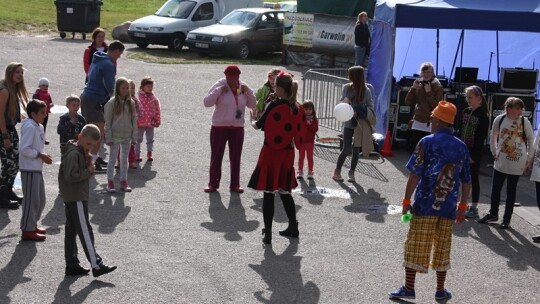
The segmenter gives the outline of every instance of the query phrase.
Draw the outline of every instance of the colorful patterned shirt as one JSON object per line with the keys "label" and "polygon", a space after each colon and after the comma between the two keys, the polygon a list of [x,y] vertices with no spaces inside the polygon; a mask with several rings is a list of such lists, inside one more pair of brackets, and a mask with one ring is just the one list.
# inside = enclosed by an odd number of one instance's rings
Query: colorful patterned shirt
{"label": "colorful patterned shirt", "polygon": [[450,129],[440,129],[435,133],[421,139],[406,166],[410,172],[420,177],[415,193],[414,202],[412,206],[415,215],[424,216],[432,215],[439,216],[451,219],[455,219],[460,183],[470,183],[471,178],[470,176],[469,155],[466,145],[459,139],[452,135]]}

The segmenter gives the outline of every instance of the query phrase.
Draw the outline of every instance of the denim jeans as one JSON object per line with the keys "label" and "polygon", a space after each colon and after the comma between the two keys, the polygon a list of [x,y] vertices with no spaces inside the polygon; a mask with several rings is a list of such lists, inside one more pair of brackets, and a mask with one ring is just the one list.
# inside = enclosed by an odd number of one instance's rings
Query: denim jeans
{"label": "denim jeans", "polygon": [[361,66],[365,67],[366,49],[365,47],[355,46],[355,66]]}
{"label": "denim jeans", "polygon": [[503,222],[510,223],[511,218],[513,213],[514,205],[516,198],[517,184],[521,175],[513,175],[507,174],[494,170],[493,173],[492,185],[491,194],[491,208],[489,212],[491,215],[498,216],[499,207],[500,201],[500,194],[506,178],[508,178],[507,184],[506,203],[505,210],[503,218]]}
{"label": "denim jeans", "polygon": [[352,148],[352,153],[351,166],[350,171],[355,171],[359,158],[359,154],[361,150],[360,147],[353,147],[352,144],[354,129],[345,127],[343,130],[343,149],[338,157],[336,169],[340,171],[347,157],[351,152]]}

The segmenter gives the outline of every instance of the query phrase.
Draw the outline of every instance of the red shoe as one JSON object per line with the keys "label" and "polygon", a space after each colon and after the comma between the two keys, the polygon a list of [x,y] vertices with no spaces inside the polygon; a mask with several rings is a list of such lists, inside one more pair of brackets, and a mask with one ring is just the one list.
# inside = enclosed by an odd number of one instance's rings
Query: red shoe
{"label": "red shoe", "polygon": [[44,228],[40,228],[36,226],[35,230],[33,231],[39,234],[43,234],[44,235],[46,234],[46,230]]}
{"label": "red shoe", "polygon": [[147,152],[147,160],[149,161],[153,161],[153,156],[152,152]]}
{"label": "red shoe", "polygon": [[210,186],[208,186],[204,188],[204,192],[209,193],[216,192],[217,190],[218,189]]}
{"label": "red shoe", "polygon": [[244,192],[244,189],[238,186],[239,187],[231,188],[230,190],[231,192],[242,193]]}
{"label": "red shoe", "polygon": [[140,155],[138,154],[137,153],[135,160],[135,161],[140,162],[142,161],[142,159]]}
{"label": "red shoe", "polygon": [[42,234],[37,233],[34,231],[23,231],[21,236],[22,240],[37,241],[44,241],[46,238],[46,236]]}

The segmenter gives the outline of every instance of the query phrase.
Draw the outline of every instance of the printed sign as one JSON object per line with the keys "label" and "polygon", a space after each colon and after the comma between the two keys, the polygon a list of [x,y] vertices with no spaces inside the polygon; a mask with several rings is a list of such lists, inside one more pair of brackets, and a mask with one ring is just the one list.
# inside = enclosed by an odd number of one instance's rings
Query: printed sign
{"label": "printed sign", "polygon": [[356,19],[354,18],[340,16],[320,15],[316,15],[313,32],[313,38],[312,47],[315,52],[349,55],[354,55],[354,31],[356,23]]}
{"label": "printed sign", "polygon": [[284,30],[283,41],[284,45],[307,47],[309,48],[312,47],[312,39],[313,33],[314,15],[312,14],[290,13],[286,13],[284,23]]}

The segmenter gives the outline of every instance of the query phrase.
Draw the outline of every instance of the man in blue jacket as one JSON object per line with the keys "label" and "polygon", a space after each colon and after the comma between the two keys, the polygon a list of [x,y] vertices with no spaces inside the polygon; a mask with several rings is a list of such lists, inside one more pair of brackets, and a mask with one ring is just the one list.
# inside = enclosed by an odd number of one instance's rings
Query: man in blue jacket
{"label": "man in blue jacket", "polygon": [[102,144],[104,132],[104,119],[103,106],[114,93],[116,70],[116,62],[120,57],[124,51],[125,47],[120,41],[113,41],[109,46],[107,52],[95,52],[92,61],[88,75],[88,81],[80,97],[81,101],[81,110],[82,114],[88,123],[96,124],[101,132],[102,138],[99,144],[94,146],[91,152],[95,166],[95,172],[106,172],[106,169],[102,167],[108,164],[97,154]]}

